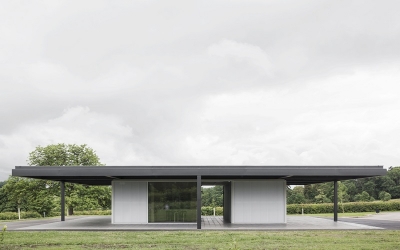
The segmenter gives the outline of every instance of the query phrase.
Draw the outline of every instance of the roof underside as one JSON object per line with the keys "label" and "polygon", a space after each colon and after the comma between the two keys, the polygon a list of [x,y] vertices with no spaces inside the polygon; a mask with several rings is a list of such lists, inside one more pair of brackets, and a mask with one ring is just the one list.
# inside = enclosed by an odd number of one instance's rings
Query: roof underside
{"label": "roof underside", "polygon": [[25,177],[57,181],[61,181],[92,185],[111,185],[112,180],[117,179],[196,179],[199,174],[202,178],[203,184],[211,184],[234,179],[285,179],[288,185],[302,185],[340,180],[353,179],[385,175],[387,171],[381,166],[222,166],[217,165],[213,166],[17,166],[12,171],[12,176]]}

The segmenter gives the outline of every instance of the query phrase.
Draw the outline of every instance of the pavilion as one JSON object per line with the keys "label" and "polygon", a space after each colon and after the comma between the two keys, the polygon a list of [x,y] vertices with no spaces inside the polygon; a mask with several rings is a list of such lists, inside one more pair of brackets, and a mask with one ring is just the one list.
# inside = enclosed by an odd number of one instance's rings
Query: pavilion
{"label": "pavilion", "polygon": [[65,182],[93,185],[112,185],[112,224],[179,223],[197,223],[197,228],[201,230],[201,185],[222,185],[224,190],[224,205],[223,218],[226,223],[247,224],[279,224],[286,223],[286,185],[303,185],[328,182],[334,182],[334,221],[337,221],[338,181],[345,180],[385,175],[387,171],[380,165],[372,166],[225,166],[216,165],[212,166],[17,166],[12,171],[12,176],[25,177],[56,181],[61,182],[61,220],[65,221]]}

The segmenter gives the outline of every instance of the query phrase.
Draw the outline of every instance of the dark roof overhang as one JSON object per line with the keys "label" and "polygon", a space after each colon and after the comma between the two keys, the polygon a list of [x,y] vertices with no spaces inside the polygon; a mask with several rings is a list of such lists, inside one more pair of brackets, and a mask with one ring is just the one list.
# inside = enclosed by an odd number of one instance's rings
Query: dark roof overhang
{"label": "dark roof overhang", "polygon": [[198,175],[202,176],[203,183],[212,183],[216,180],[249,179],[285,179],[288,185],[302,185],[335,181],[386,175],[387,170],[378,165],[376,166],[226,166],[214,165],[212,166],[17,166],[12,171],[12,176],[25,177],[48,180],[61,181],[91,185],[111,185],[112,180],[117,179],[195,179]]}

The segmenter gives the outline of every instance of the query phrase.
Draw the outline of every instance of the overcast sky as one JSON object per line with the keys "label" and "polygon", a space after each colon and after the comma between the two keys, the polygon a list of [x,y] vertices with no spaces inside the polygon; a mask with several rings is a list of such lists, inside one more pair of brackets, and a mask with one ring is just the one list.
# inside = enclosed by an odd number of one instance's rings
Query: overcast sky
{"label": "overcast sky", "polygon": [[244,165],[383,165],[387,167],[400,165],[400,1],[392,1],[260,1],[56,1],[2,1],[0,11],[0,181],[7,179],[15,165],[27,165],[28,154],[38,146],[60,143],[86,144],[95,150],[105,165],[221,164]]}

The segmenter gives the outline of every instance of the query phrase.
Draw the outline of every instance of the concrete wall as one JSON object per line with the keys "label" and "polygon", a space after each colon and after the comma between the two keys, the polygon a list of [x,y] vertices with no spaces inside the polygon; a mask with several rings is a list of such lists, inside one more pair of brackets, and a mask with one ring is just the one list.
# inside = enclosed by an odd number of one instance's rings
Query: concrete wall
{"label": "concrete wall", "polygon": [[[253,180],[249,181],[233,180],[230,187],[224,187],[225,196],[230,196],[224,198],[225,207],[224,212],[224,218],[226,222],[237,223],[267,224],[268,223],[286,223],[286,180]],[[148,224],[148,181],[119,180],[112,181],[112,224]]]}
{"label": "concrete wall", "polygon": [[286,180],[263,180],[241,181],[237,181],[232,181],[232,223],[250,223],[254,224],[275,223],[286,223]]}
{"label": "concrete wall", "polygon": [[112,183],[112,224],[143,224],[148,223],[148,186],[147,181],[114,180]]}

